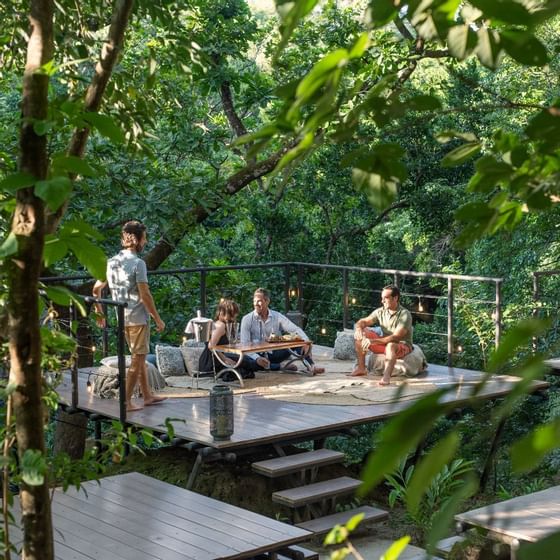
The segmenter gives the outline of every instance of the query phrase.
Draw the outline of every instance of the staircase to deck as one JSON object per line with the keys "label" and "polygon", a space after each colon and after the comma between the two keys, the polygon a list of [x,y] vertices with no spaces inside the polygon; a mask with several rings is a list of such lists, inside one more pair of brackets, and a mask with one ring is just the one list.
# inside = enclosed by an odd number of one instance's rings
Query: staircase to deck
{"label": "staircase to deck", "polygon": [[272,493],[272,501],[288,508],[293,512],[293,518],[296,525],[317,534],[328,533],[336,524],[344,524],[357,514],[364,514],[364,521],[381,521],[389,515],[386,511],[370,506],[363,506],[336,513],[339,500],[352,495],[361,484],[360,480],[345,476],[316,482],[319,469],[325,466],[340,463],[344,460],[344,453],[322,448],[315,450],[283,456],[253,463],[252,468],[257,473],[270,478],[286,477],[292,487]]}

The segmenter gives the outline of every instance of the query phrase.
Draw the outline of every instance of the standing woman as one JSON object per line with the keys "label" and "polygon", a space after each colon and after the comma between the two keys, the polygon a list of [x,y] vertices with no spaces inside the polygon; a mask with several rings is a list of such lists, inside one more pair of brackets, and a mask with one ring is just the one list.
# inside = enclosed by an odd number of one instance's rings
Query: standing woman
{"label": "standing woman", "polygon": [[[217,306],[211,339],[201,355],[199,361],[199,372],[214,372],[218,373],[226,367],[215,359],[211,350],[218,345],[225,345],[235,342],[228,339],[228,324],[235,323],[239,314],[239,306],[235,301],[225,298],[221,298]],[[237,369],[244,379],[256,377],[254,371],[258,368],[257,364],[254,368],[252,361],[244,357],[243,361]],[[233,366],[237,363],[238,355],[224,353],[222,356],[223,361]],[[233,373],[228,371],[220,378],[224,381],[233,381],[237,379]]]}

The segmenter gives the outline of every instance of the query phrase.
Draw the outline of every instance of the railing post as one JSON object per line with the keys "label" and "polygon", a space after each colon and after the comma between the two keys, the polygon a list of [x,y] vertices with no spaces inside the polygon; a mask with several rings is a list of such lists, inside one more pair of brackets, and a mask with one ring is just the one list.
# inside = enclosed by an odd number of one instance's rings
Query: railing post
{"label": "railing post", "polygon": [[[532,310],[532,316],[535,320],[538,316],[538,310],[537,305],[540,297],[539,282],[539,275],[535,272],[533,272],[533,298],[534,306]],[[532,339],[532,350],[533,354],[537,352],[538,348],[538,339],[535,335]]]}
{"label": "railing post", "polygon": [[289,265],[284,265],[284,291],[285,311],[287,314],[290,310],[290,267]]}
{"label": "railing post", "polygon": [[[74,410],[77,409],[78,404],[79,400],[78,379],[78,346],[73,355],[71,365],[71,378],[72,386],[71,405]],[[77,315],[75,305],[71,302],[69,306],[70,332],[72,332],[72,326],[76,320]],[[76,335],[76,342],[78,345],[79,341]]]}
{"label": "railing post", "polygon": [[206,286],[206,274],[207,274],[205,270],[200,270],[200,308],[202,316],[206,316],[207,299]]}
{"label": "railing post", "polygon": [[120,420],[123,425],[126,423],[126,375],[125,352],[125,336],[124,329],[125,325],[124,312],[124,307],[121,305],[117,305],[117,350],[119,379],[119,412]]}
{"label": "railing post", "polygon": [[303,314],[304,309],[303,302],[303,269],[302,265],[297,264],[297,280],[298,302],[298,311]]}
{"label": "railing post", "polygon": [[448,299],[447,334],[448,339],[447,344],[447,355],[448,353],[447,361],[448,367],[453,367],[453,360],[454,344],[453,340],[454,336],[453,322],[454,316],[454,303],[453,280],[450,278],[448,278]]}
{"label": "railing post", "polygon": [[502,294],[501,296],[502,281],[496,281],[496,299],[495,306],[496,304],[495,323],[495,345],[496,349],[499,345],[501,336],[502,305]]}
{"label": "railing post", "polygon": [[393,284],[395,287],[399,287],[399,276],[397,272],[395,272],[393,276]]}
{"label": "railing post", "polygon": [[[108,314],[108,307],[106,303],[102,303],[102,308],[103,314],[105,318],[105,325],[102,329],[102,351],[103,357],[109,356],[109,337]],[[105,287],[101,293],[101,298],[105,298],[108,296],[109,290]]]}
{"label": "railing post", "polygon": [[343,271],[343,329],[348,328],[348,302],[349,298],[348,287],[348,270],[345,268]]}

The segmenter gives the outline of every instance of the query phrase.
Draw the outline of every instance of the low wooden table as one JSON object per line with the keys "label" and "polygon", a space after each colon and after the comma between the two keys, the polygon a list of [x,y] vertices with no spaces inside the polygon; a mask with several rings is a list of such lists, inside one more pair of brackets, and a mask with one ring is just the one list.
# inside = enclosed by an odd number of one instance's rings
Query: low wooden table
{"label": "low wooden table", "polygon": [[555,532],[560,531],[560,485],[545,490],[514,498],[498,503],[456,515],[455,519],[464,526],[478,527],[486,530],[496,539],[511,545],[512,549],[512,558],[516,557],[515,552],[520,543],[537,541]]}
{"label": "low wooden table", "polygon": [[[255,353],[268,353],[277,350],[289,350],[292,357],[288,360],[288,364],[298,361],[302,363],[305,368],[303,372],[308,375],[313,375],[311,366],[306,360],[304,355],[297,353],[296,350],[313,345],[310,341],[297,340],[299,341],[271,342],[266,342],[246,344],[219,345],[214,347],[212,351],[215,357],[225,368],[219,372],[218,377],[229,371],[235,374],[243,388],[243,379],[238,369],[245,355]],[[222,358],[221,353],[226,353],[238,355],[238,360],[235,365],[228,365]]]}
{"label": "low wooden table", "polygon": [[[175,486],[135,472],[101,479],[100,484],[93,481],[84,483],[85,492],[70,488],[66,493],[59,489],[55,490],[52,505],[55,548],[55,559],[60,560],[100,560],[190,560],[245,559],[266,553],[273,559],[276,552],[293,544],[308,540],[313,536],[310,532]],[[16,527],[11,527],[10,535],[19,550],[22,532]],[[14,517],[20,518],[17,510]]]}

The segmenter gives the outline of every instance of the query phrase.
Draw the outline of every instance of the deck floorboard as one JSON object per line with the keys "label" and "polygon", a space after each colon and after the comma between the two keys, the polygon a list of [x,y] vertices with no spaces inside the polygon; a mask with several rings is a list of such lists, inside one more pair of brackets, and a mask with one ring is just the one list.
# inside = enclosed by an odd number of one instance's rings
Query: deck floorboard
{"label": "deck floorboard", "polygon": [[[338,430],[389,418],[412,404],[414,398],[392,403],[375,403],[351,406],[327,404],[305,404],[272,399],[257,393],[246,392],[234,396],[234,432],[230,440],[215,442],[209,432],[209,400],[207,396],[195,398],[170,398],[160,405],[148,407],[128,415],[127,420],[129,424],[166,433],[165,422],[167,418],[178,419],[173,422],[176,437],[192,442],[222,450],[232,450],[305,439],[318,439]],[[443,387],[459,383],[455,388],[444,396],[445,401],[460,406],[469,402],[474,383],[483,376],[483,372],[430,364],[427,373],[412,381],[420,386]],[[78,409],[103,416],[109,419],[117,419],[119,415],[118,401],[96,397],[87,392],[86,377],[79,375],[79,388]],[[505,376],[490,378],[477,398],[490,399],[508,395],[518,378]],[[347,371],[351,369],[351,364],[324,358],[315,360],[329,371]],[[70,376],[66,376],[58,390],[63,402],[70,404],[71,400]],[[543,381],[533,382],[533,390],[545,389],[549,385]]]}

